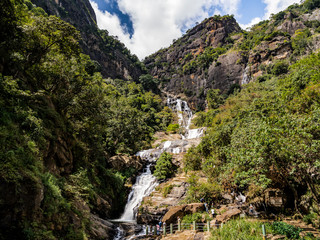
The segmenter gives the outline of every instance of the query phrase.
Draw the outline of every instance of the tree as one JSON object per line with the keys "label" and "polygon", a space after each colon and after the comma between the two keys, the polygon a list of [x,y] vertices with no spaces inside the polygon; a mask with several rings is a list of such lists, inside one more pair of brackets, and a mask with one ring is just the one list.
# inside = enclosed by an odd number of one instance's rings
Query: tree
{"label": "tree", "polygon": [[144,74],[146,75],[142,75],[139,77],[139,81],[144,89],[147,91],[151,91],[150,90],[155,93],[157,93],[159,92],[158,85],[158,80],[154,78],[153,77],[153,76],[149,74]]}
{"label": "tree", "polygon": [[172,176],[174,173],[175,168],[173,164],[172,163],[172,155],[166,152],[162,153],[156,164],[154,174],[155,177],[160,180],[164,180]]}
{"label": "tree", "polygon": [[208,105],[209,109],[215,109],[219,107],[224,102],[223,98],[220,93],[220,90],[218,89],[209,89],[207,93],[207,97],[206,98]]}

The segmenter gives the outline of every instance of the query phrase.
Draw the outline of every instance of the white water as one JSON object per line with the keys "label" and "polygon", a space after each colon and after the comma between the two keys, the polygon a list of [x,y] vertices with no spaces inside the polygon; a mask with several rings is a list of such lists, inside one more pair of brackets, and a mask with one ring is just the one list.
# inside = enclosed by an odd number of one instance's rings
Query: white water
{"label": "white water", "polygon": [[178,121],[179,125],[187,131],[189,128],[191,124],[191,120],[193,116],[192,112],[187,103],[187,102],[180,99],[177,99],[168,97],[167,102],[167,104],[169,107],[170,108],[177,113],[179,119]]}
{"label": "white water", "polygon": [[[187,102],[180,99],[168,98],[167,100],[167,104],[171,109],[177,113],[179,120],[179,126],[185,130],[185,134],[181,134],[182,140],[168,141],[164,142],[161,146],[156,149],[150,149],[141,151],[136,154],[149,163],[145,169],[144,169],[142,174],[138,176],[135,183],[132,187],[132,189],[128,197],[128,200],[124,212],[121,217],[116,221],[122,222],[126,222],[135,220],[138,208],[142,202],[143,198],[151,194],[151,193],[158,184],[157,179],[151,174],[150,166],[157,161],[160,156],[162,152],[168,152],[176,154],[186,151],[186,145],[188,145],[188,139],[200,138],[204,132],[204,128],[196,129],[189,129],[191,124],[191,120],[193,116],[191,109],[188,106]],[[124,234],[122,229],[118,226],[117,231],[116,240],[123,239]]]}
{"label": "white water", "polygon": [[200,128],[196,129],[192,129],[188,131],[187,139],[189,139],[200,138],[204,133],[204,128]]}
{"label": "white water", "polygon": [[119,220],[122,221],[126,221],[135,220],[136,214],[138,209],[137,209],[141,203],[143,198],[151,193],[158,184],[155,177],[153,176],[150,169],[150,164],[145,168],[143,173],[137,177],[136,182],[132,187],[132,189],[128,197],[128,199],[124,212],[120,218]]}
{"label": "white water", "polygon": [[179,119],[178,122],[180,126],[181,127],[185,130],[185,134],[181,134],[182,139],[189,139],[200,138],[204,133],[204,128],[194,129],[190,129],[191,121],[193,116],[192,112],[187,103],[187,102],[180,99],[172,98],[168,97],[167,101],[167,105],[174,111],[177,113]]}
{"label": "white water", "polygon": [[114,240],[119,240],[123,239],[124,233],[124,231],[119,225],[116,230],[117,233],[115,237],[114,236]]}

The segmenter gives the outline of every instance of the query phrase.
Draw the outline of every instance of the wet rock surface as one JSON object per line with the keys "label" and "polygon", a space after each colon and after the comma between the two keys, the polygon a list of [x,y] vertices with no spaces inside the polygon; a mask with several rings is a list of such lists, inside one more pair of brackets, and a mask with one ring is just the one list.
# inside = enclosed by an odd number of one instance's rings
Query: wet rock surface
{"label": "wet rock surface", "polygon": [[114,225],[110,222],[100,218],[97,216],[93,214],[91,214],[90,217],[91,226],[90,230],[91,236],[93,239],[112,239],[115,234]]}

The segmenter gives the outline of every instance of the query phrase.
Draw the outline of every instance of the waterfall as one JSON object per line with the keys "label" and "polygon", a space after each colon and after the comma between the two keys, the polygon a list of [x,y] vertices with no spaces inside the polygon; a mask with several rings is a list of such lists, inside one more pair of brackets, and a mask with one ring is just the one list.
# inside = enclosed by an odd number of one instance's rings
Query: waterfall
{"label": "waterfall", "polygon": [[141,203],[143,198],[151,193],[158,184],[155,177],[152,174],[150,168],[151,164],[148,164],[146,168],[144,170],[142,174],[137,177],[136,182],[132,187],[132,189],[128,197],[128,199],[124,212],[120,218],[119,220],[122,221],[130,221],[135,220],[136,215],[138,208]]}
{"label": "waterfall", "polygon": [[[177,154],[182,152],[186,152],[186,146],[189,144],[188,139],[198,138],[202,136],[204,132],[204,128],[196,129],[189,129],[191,124],[191,120],[193,116],[192,112],[187,103],[187,102],[180,99],[174,98],[167,98],[167,104],[171,109],[177,113],[179,125],[185,130],[184,134],[180,134],[182,139],[170,141],[165,141],[158,147],[154,149],[150,149],[141,151],[136,154],[148,163],[148,164],[143,171],[137,178],[128,197],[127,203],[124,211],[120,218],[113,222],[134,222],[139,207],[144,197],[149,196],[158,184],[157,180],[152,174],[150,168],[160,157],[161,153],[166,152]],[[124,239],[124,233],[121,227],[117,227],[116,231],[117,233],[113,240]]]}
{"label": "waterfall", "polygon": [[194,129],[190,129],[191,122],[193,115],[193,114],[187,103],[187,102],[177,98],[172,98],[168,97],[167,99],[167,103],[168,107],[174,111],[175,111],[178,116],[178,122],[180,126],[181,127],[185,130],[184,134],[181,134],[182,139],[191,139],[198,138],[202,136],[204,132],[204,128]]}
{"label": "waterfall", "polygon": [[250,78],[250,68],[251,67],[247,66],[244,71],[242,79],[240,84],[242,85],[247,84],[249,83],[251,79]]}
{"label": "waterfall", "polygon": [[124,234],[124,230],[120,227],[122,226],[118,226],[116,230],[116,235],[113,240],[119,240],[123,239]]}
{"label": "waterfall", "polygon": [[177,113],[179,119],[178,122],[181,127],[186,129],[187,130],[189,129],[191,122],[192,116],[193,116],[192,112],[187,103],[187,102],[180,99],[172,98],[168,97],[167,100],[167,104],[169,107],[170,108]]}

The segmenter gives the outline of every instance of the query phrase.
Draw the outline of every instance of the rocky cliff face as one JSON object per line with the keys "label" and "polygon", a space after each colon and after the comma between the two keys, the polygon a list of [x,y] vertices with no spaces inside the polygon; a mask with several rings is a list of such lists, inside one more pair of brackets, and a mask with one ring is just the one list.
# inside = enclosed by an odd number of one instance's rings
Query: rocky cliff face
{"label": "rocky cliff face", "polygon": [[[201,98],[207,88],[216,85],[223,85],[218,78],[214,83],[214,74],[208,70],[216,67],[219,69],[226,69],[231,62],[238,59],[225,58],[220,65],[213,62],[216,57],[218,57],[219,53],[216,54],[213,49],[228,45],[232,33],[240,32],[241,30],[233,17],[229,16],[223,17],[212,17],[204,21],[190,30],[181,38],[175,41],[169,48],[161,50],[145,59],[145,63],[152,75],[160,80],[163,90],[172,93],[183,93],[191,100],[193,108],[203,105],[203,98]],[[230,83],[237,80],[232,79]],[[227,86],[222,87],[227,89]]]}
{"label": "rocky cliff face", "polygon": [[161,50],[145,59],[145,63],[151,74],[160,80],[161,88],[165,92],[179,94],[187,98],[193,109],[203,109],[205,105],[205,97],[208,89],[219,89],[225,94],[230,94],[236,88],[255,80],[271,71],[275,63],[282,61],[289,65],[302,55],[318,49],[319,42],[318,31],[320,17],[319,8],[305,13],[300,5],[294,5],[286,10],[275,15],[271,19],[257,24],[249,31],[243,31],[232,16],[215,16],[205,20],[189,31],[182,37],[174,42],[170,47]]}
{"label": "rocky cliff face", "polygon": [[98,67],[104,77],[117,78],[131,80],[129,79],[137,80],[142,73],[138,58],[130,53],[130,52],[124,45],[113,36],[109,36],[107,30],[99,30],[97,26],[95,13],[88,0],[83,1],[79,0],[56,0],[52,1],[46,0],[32,0],[33,3],[42,8],[50,15],[55,15],[76,27],[80,32],[82,40],[79,42],[84,53],[90,56],[90,58],[98,63]]}

